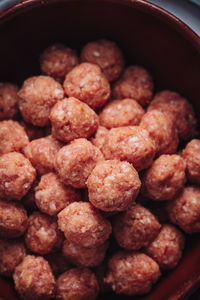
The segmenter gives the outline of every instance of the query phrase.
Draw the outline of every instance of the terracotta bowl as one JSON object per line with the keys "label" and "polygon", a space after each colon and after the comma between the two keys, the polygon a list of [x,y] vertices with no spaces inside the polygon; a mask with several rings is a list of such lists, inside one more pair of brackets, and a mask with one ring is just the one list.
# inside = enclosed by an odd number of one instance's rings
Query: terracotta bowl
{"label": "terracotta bowl", "polygon": [[[11,81],[20,83],[28,76],[40,73],[38,59],[39,55],[44,48],[53,42],[63,42],[75,48],[81,48],[87,41],[103,37],[114,40],[119,44],[127,58],[127,63],[140,64],[146,67],[153,74],[156,90],[163,88],[175,90],[187,97],[194,105],[197,113],[200,113],[200,38],[183,23],[167,12],[145,1],[127,0],[28,0],[0,13],[0,81]],[[187,244],[182,261],[176,269],[164,275],[149,295],[141,297],[130,297],[110,295],[104,295],[98,299],[141,299],[146,300],[183,299],[200,284],[200,239],[198,234],[188,238]],[[0,283],[0,299],[9,300],[17,299],[11,283],[1,278]]]}

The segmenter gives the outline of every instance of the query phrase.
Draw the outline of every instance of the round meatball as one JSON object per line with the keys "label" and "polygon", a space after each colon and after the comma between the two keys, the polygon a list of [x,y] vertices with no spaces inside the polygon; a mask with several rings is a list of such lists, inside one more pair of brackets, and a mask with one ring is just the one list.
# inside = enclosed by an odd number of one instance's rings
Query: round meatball
{"label": "round meatball", "polygon": [[120,247],[124,248],[128,250],[137,250],[148,245],[158,234],[161,227],[160,223],[158,221],[154,215],[147,209],[138,204],[134,206],[131,206],[127,211],[120,214],[114,217],[113,228],[114,235]]}
{"label": "round meatball", "polygon": [[96,278],[93,272],[86,268],[73,268],[62,274],[61,274],[57,280],[57,299],[62,300],[86,300],[84,299],[90,300],[94,300],[96,299],[99,292],[99,286]]}
{"label": "round meatball", "polygon": [[3,120],[10,119],[14,119],[18,118],[19,114],[18,103],[18,96],[17,94],[19,90],[18,86],[14,85],[16,84],[6,83],[0,83],[0,121]]}
{"label": "round meatball", "polygon": [[82,138],[83,139],[77,139],[73,141],[68,145],[62,147],[55,157],[55,168],[60,177],[61,180],[64,184],[73,186],[75,188],[82,188],[86,187],[86,183],[89,176],[95,166],[96,166],[97,162],[103,160],[103,155],[98,148],[92,145],[92,143],[87,140]]}
{"label": "round meatball", "polygon": [[70,269],[71,269],[71,264],[62,253],[63,252],[55,252],[46,255],[45,258],[48,262],[50,266],[55,277],[57,277],[61,274],[65,272]]}
{"label": "round meatball", "polygon": [[157,201],[164,201],[173,199],[180,191],[183,188],[186,181],[185,169],[186,167],[184,160],[180,156],[176,154],[170,155],[164,154],[155,160],[149,169],[145,171],[144,175],[142,177],[142,191],[143,195]]}
{"label": "round meatball", "polygon": [[101,126],[99,126],[94,136],[90,141],[92,142],[92,144],[98,148],[99,148],[100,151],[103,151],[104,143],[105,145],[105,140],[106,136],[109,131],[105,127]]}
{"label": "round meatball", "polygon": [[43,300],[52,299],[55,294],[55,279],[53,275],[50,267],[47,261],[43,257],[31,255],[27,255],[24,259],[15,269],[13,277],[16,289],[19,294],[21,299],[28,300],[26,299],[33,300]]}
{"label": "round meatball", "polygon": [[132,99],[124,99],[122,100],[114,100],[112,101],[104,107],[99,116],[99,120],[101,125],[104,126],[109,129],[111,128],[124,126],[139,125],[140,122],[145,112],[143,108],[136,101]]}
{"label": "round meatball", "polygon": [[197,121],[195,117],[194,111],[191,104],[189,103],[187,99],[183,98],[178,94],[174,92],[168,91],[166,91],[168,90],[157,93],[148,108],[148,111],[155,109],[173,115],[175,119],[177,130],[178,130],[179,138],[183,140],[188,140],[192,138],[196,135],[196,127]]}
{"label": "round meatball", "polygon": [[26,211],[23,206],[19,203],[17,203],[10,201],[8,202],[4,200],[0,200],[0,238],[14,238],[19,237],[24,234],[28,224],[28,219]]}
{"label": "round meatball", "polygon": [[96,207],[104,211],[122,211],[127,209],[130,205],[136,198],[138,194],[141,184],[137,171],[133,167],[130,163],[126,162],[122,162],[117,160],[106,160],[98,163],[90,175],[87,182],[89,197],[90,202]]}
{"label": "round meatball", "polygon": [[124,60],[123,55],[121,51],[115,43],[104,39],[101,39],[96,41],[90,42],[87,44],[85,46],[82,50],[81,55],[81,59],[83,62],[87,62],[95,64],[97,64],[101,69],[108,81],[113,81],[117,79],[121,73],[124,67]]}
{"label": "round meatball", "polygon": [[25,235],[25,241],[27,246],[32,252],[37,253],[43,255],[58,250],[62,247],[63,238],[62,234],[58,229],[57,223],[55,219],[49,216],[39,212],[33,212],[28,221],[28,226],[27,231]]}
{"label": "round meatball", "polygon": [[24,153],[25,155],[31,162],[36,169],[39,175],[41,175],[54,171],[54,162],[55,156],[62,146],[62,144],[53,137],[50,134],[49,136],[31,141],[24,149]]}
{"label": "round meatball", "polygon": [[138,66],[129,66],[125,71],[123,74],[121,79],[120,79],[114,84],[112,94],[114,99],[118,99],[129,98],[133,99],[138,102],[139,102],[140,105],[144,106],[144,107],[148,105],[152,98],[153,90],[153,83],[151,75],[149,74],[147,70],[142,67]]}
{"label": "round meatball", "polygon": [[188,178],[190,182],[200,185],[200,139],[194,139],[188,143],[185,148],[182,152],[182,156],[184,159],[186,163],[186,173]]}
{"label": "round meatball", "polygon": [[49,173],[42,176],[39,183],[35,188],[35,201],[38,208],[43,212],[47,214],[52,216],[56,215],[69,204],[75,201],[79,201],[81,200],[81,196],[79,191],[72,188],[73,187],[63,185],[58,176],[54,173]]}
{"label": "round meatball", "polygon": [[47,75],[51,76],[58,81],[62,82],[64,79],[66,74],[73,68],[77,65],[79,61],[76,52],[62,44],[54,44],[52,45],[46,49],[44,51],[40,57],[40,64],[42,72]]}
{"label": "round meatball", "polygon": [[162,269],[171,269],[175,267],[178,263],[182,255],[182,251],[184,247],[184,242],[185,240],[184,236],[180,230],[178,230],[175,226],[166,224],[162,228],[160,232],[155,239],[146,249],[147,254],[155,260],[159,265]]}
{"label": "round meatball", "polygon": [[82,63],[70,71],[66,76],[64,83],[64,87],[66,94],[70,97],[74,97],[86,103],[93,108],[97,108],[102,106],[106,103],[110,96],[110,87],[109,83],[101,71],[99,66],[89,63]]}
{"label": "round meatball", "polygon": [[56,104],[51,111],[50,119],[52,126],[52,135],[59,140],[64,142],[68,142],[78,138],[89,138],[93,134],[94,134],[98,127],[99,123],[98,116],[87,104],[82,102],[75,98],[71,97],[70,98],[66,98]]}
{"label": "round meatball", "polygon": [[117,294],[134,295],[144,294],[148,293],[151,289],[153,284],[158,280],[160,276],[160,272],[158,264],[152,259],[148,256],[142,253],[136,252],[132,252],[120,251],[115,254],[110,258],[109,263],[109,270],[105,280],[106,283],[110,284],[112,288]]}
{"label": "round meatball", "polygon": [[155,146],[148,133],[146,130],[138,126],[128,126],[126,127],[120,127],[111,129],[106,136],[105,144],[103,149],[103,153],[106,159],[117,159],[123,161],[127,161],[133,164],[134,168],[138,171],[148,168],[152,164],[155,154]]}
{"label": "round meatball", "polygon": [[57,101],[64,99],[64,92],[62,86],[56,81],[52,78],[48,76],[35,76],[25,80],[21,89],[18,94],[19,96],[19,108],[23,117],[24,121],[28,123],[32,123],[33,125],[43,127],[49,125],[49,117],[51,109]]}
{"label": "round meatball", "polygon": [[38,139],[42,137],[46,136],[45,129],[47,128],[43,128],[35,126],[29,123],[23,122],[25,121],[20,121],[20,125],[24,128],[27,135],[30,141],[35,140],[33,139]]}
{"label": "round meatball", "polygon": [[82,247],[90,248],[94,248],[99,246],[103,244],[108,238],[111,232],[111,227],[110,222],[101,215],[96,208],[95,208],[88,202],[73,202],[64,209],[58,214],[58,224],[59,228],[63,231],[68,241],[78,245]]}
{"label": "round meatball", "polygon": [[0,198],[5,198],[8,200],[21,200],[23,197],[29,190],[36,177],[36,172],[28,159],[24,157],[21,153],[15,152],[4,154],[0,157]]}

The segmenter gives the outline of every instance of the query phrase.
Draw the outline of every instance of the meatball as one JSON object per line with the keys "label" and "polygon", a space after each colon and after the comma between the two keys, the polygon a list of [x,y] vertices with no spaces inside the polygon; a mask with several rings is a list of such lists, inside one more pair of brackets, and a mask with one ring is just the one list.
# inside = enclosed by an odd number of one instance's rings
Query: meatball
{"label": "meatball", "polygon": [[98,148],[92,145],[92,143],[87,140],[82,138],[83,139],[77,139],[73,141],[68,145],[62,147],[55,157],[55,168],[59,175],[61,180],[64,184],[73,186],[75,188],[82,188],[86,187],[86,182],[90,174],[95,166],[96,166],[97,162],[103,160],[103,155]]}
{"label": "meatball", "polygon": [[147,131],[138,126],[128,126],[124,127],[112,128],[109,132],[106,137],[105,144],[103,149],[103,153],[106,159],[117,159],[123,161],[127,161],[133,164],[134,168],[138,171],[148,168],[152,164],[155,154],[155,146],[149,135]]}
{"label": "meatball", "polygon": [[57,280],[57,299],[64,300],[83,300],[87,299],[88,300],[94,300],[96,299],[99,292],[99,286],[96,278],[93,272],[86,268],[73,268],[60,275],[58,279]]}
{"label": "meatball", "polygon": [[39,212],[33,212],[28,221],[28,227],[27,231],[25,235],[25,241],[27,246],[32,252],[37,253],[43,255],[58,250],[62,247],[63,238],[62,233],[58,230],[57,223],[55,219],[49,216]]}
{"label": "meatball", "polygon": [[87,182],[89,197],[90,202],[96,207],[104,211],[122,211],[127,209],[130,205],[136,198],[138,194],[141,184],[137,171],[133,167],[130,163],[126,162],[122,162],[117,160],[106,160],[98,163],[90,175]]}
{"label": "meatball", "polygon": [[168,91],[166,91],[168,90],[157,93],[148,108],[148,111],[155,109],[160,111],[165,112],[174,116],[179,136],[180,139],[184,140],[188,140],[192,138],[196,135],[196,125],[197,121],[191,104],[189,103],[187,99],[183,98],[178,94],[174,92]]}
{"label": "meatball", "polygon": [[26,211],[23,206],[19,203],[16,203],[12,201],[7,202],[7,201],[0,200],[0,238],[15,238],[19,237],[24,234],[28,224],[28,219]]}
{"label": "meatball", "polygon": [[47,128],[43,128],[36,126],[35,126],[29,123],[27,123],[23,121],[21,121],[20,124],[25,130],[26,133],[30,141],[35,140],[33,139],[38,139],[42,137],[46,136],[45,129]]}
{"label": "meatball", "polygon": [[36,169],[39,175],[41,175],[54,171],[54,159],[56,154],[60,149],[63,145],[53,137],[50,134],[49,136],[31,141],[24,149],[24,153],[25,155],[31,162]]}
{"label": "meatball", "polygon": [[109,131],[105,127],[101,126],[99,126],[94,136],[90,141],[92,142],[92,144],[98,148],[99,148],[100,151],[103,151],[103,149],[105,141],[106,136]]}
{"label": "meatball", "polygon": [[40,64],[42,72],[47,75],[51,76],[58,81],[62,82],[64,79],[66,74],[79,63],[78,58],[76,52],[62,44],[54,44],[52,45],[46,49],[44,51],[40,57]]}
{"label": "meatball", "polygon": [[64,87],[66,94],[70,97],[74,97],[86,103],[93,108],[97,108],[103,106],[108,100],[110,96],[110,87],[109,83],[101,71],[99,66],[89,63],[82,63],[70,71],[66,76],[64,83]]}
{"label": "meatball", "polygon": [[0,122],[1,120],[12,119],[17,119],[19,115],[18,102],[18,96],[17,94],[19,90],[18,86],[14,84],[10,83],[0,83]]}
{"label": "meatball", "polygon": [[188,143],[185,148],[182,152],[182,156],[184,159],[186,163],[186,173],[188,178],[190,182],[200,185],[200,139],[194,139]]}
{"label": "meatball", "polygon": [[49,117],[51,109],[57,101],[64,99],[64,92],[62,86],[52,78],[48,76],[35,76],[30,78],[29,78],[24,82],[22,87],[18,94],[19,96],[19,108],[23,117],[24,121],[28,123],[32,123],[33,125],[43,127],[49,125]]}
{"label": "meatball", "polygon": [[36,172],[28,159],[24,157],[21,153],[15,152],[4,154],[0,157],[0,198],[5,198],[8,200],[21,200],[23,197],[29,190],[36,177]]}
{"label": "meatball", "polygon": [[149,245],[146,249],[147,254],[155,260],[159,265],[162,269],[171,269],[175,267],[178,263],[182,255],[182,251],[184,247],[184,243],[185,239],[184,236],[181,231],[176,228],[175,226],[166,224],[162,228],[160,232],[153,242]]}
{"label": "meatball", "polygon": [[27,300],[27,299],[32,300],[45,300],[53,298],[55,294],[55,279],[53,275],[50,267],[47,261],[43,257],[31,255],[27,255],[24,259],[15,269],[13,277],[16,289],[22,299]]}
{"label": "meatball", "polygon": [[72,188],[73,187],[63,185],[56,174],[52,173],[49,173],[42,176],[39,183],[35,188],[35,201],[38,208],[43,212],[47,214],[52,216],[56,215],[69,204],[75,201],[79,201],[81,200],[81,196],[79,191]]}
{"label": "meatball", "polygon": [[111,232],[111,227],[110,222],[101,215],[96,208],[95,208],[88,202],[74,202],[70,204],[58,214],[58,224],[59,228],[63,231],[68,241],[78,245],[82,247],[90,248],[94,248],[99,246],[103,244],[108,238]]}
{"label": "meatball", "polygon": [[139,102],[140,105],[144,106],[144,107],[148,105],[152,98],[153,90],[153,83],[151,75],[149,74],[147,70],[142,67],[138,66],[129,66],[125,71],[123,74],[121,79],[120,79],[114,84],[112,94],[113,98],[116,99],[130,98],[135,100],[135,101]]}
{"label": "meatball", "polygon": [[94,134],[98,127],[99,123],[98,117],[94,111],[85,103],[82,102],[75,98],[71,97],[58,102],[53,108],[50,115],[50,119],[52,126],[52,135],[59,140],[64,142],[68,142],[78,138],[89,138],[93,134]]}
{"label": "meatball", "polygon": [[70,269],[71,269],[71,264],[65,257],[62,253],[63,252],[56,252],[45,255],[45,258],[48,262],[52,270],[55,277],[57,277],[61,274],[65,272]]}
{"label": "meatball", "polygon": [[112,289],[118,294],[132,295],[147,294],[151,289],[153,284],[157,281],[160,276],[159,266],[155,261],[148,256],[142,253],[136,252],[132,252],[120,251],[112,256],[109,261],[109,269],[107,277],[105,278],[105,282],[111,285]]}
{"label": "meatball", "polygon": [[119,127],[124,126],[139,125],[140,122],[145,112],[143,108],[136,101],[132,99],[124,99],[122,100],[116,100],[112,101],[104,107],[99,116],[100,124],[108,128]]}
{"label": "meatball", "polygon": [[87,62],[95,64],[97,64],[101,69],[108,81],[113,81],[117,79],[121,73],[124,67],[124,60],[123,55],[121,51],[115,43],[104,39],[101,39],[96,41],[90,42],[87,44],[85,46],[82,50],[81,55],[81,59],[83,62]]}

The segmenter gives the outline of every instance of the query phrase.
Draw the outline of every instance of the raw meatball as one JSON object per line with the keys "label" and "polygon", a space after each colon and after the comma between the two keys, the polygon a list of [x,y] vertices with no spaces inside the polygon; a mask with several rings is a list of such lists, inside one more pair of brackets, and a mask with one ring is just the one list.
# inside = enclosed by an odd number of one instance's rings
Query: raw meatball
{"label": "raw meatball", "polygon": [[57,277],[61,274],[65,272],[70,269],[71,269],[71,264],[65,257],[62,253],[63,252],[54,252],[56,253],[51,253],[46,255],[45,258],[48,262],[52,270],[55,277]]}
{"label": "raw meatball", "polygon": [[135,100],[131,99],[125,99],[121,100],[116,100],[112,101],[104,107],[99,116],[100,124],[110,129],[110,128],[117,127],[133,125],[139,125],[140,122],[145,112],[144,110]]}
{"label": "raw meatball", "polygon": [[92,143],[83,138],[81,139],[77,139],[70,143],[70,144],[63,147],[61,149],[57,154],[55,158],[55,168],[59,175],[61,180],[64,184],[73,186],[75,188],[82,188],[86,187],[86,183],[89,176],[95,166],[96,166],[97,162],[103,160],[103,155],[98,148],[92,145]]}
{"label": "raw meatball", "polygon": [[59,277],[57,281],[57,299],[62,300],[94,300],[96,299],[99,292],[99,286],[96,278],[93,272],[86,268],[74,268],[69,270],[61,275]]}
{"label": "raw meatball", "polygon": [[182,255],[182,251],[184,247],[184,243],[185,239],[183,233],[174,226],[166,224],[162,228],[160,232],[153,242],[148,246],[146,250],[147,254],[153,258],[159,265],[162,269],[170,269],[175,267],[178,263]]}
{"label": "raw meatball", "polygon": [[141,183],[137,172],[130,163],[126,162],[122,162],[117,160],[109,160],[105,161],[99,162],[90,175],[87,182],[89,197],[90,202],[96,207],[104,211],[121,211],[125,210],[133,203],[137,196],[140,188],[141,187]]}
{"label": "raw meatball", "polygon": [[33,125],[43,127],[49,125],[49,117],[51,109],[57,101],[64,99],[64,92],[62,86],[52,78],[48,76],[35,76],[25,80],[21,89],[18,94],[20,98],[19,99],[19,108],[25,122],[32,123]]}
{"label": "raw meatball", "polygon": [[45,300],[53,298],[55,294],[55,279],[53,275],[50,267],[47,261],[43,257],[31,255],[27,255],[21,263],[16,268],[13,277],[16,289],[19,294],[21,299],[27,300]]}
{"label": "raw meatball", "polygon": [[68,240],[68,241],[78,245],[82,247],[90,248],[94,248],[99,246],[103,244],[108,238],[111,232],[111,227],[110,222],[101,215],[96,208],[95,208],[88,202],[73,202],[58,214],[58,225],[60,229],[64,232],[65,236]]}
{"label": "raw meatball", "polygon": [[153,140],[155,142],[156,148],[156,155],[158,156],[162,154],[172,154],[176,152],[178,146],[179,140],[177,132],[174,118],[160,111],[156,110],[152,110],[152,111],[147,112],[143,117],[140,124],[141,127],[147,130],[150,136]]}
{"label": "raw meatball", "polygon": [[129,66],[125,71],[122,76],[122,78],[117,81],[114,85],[112,94],[114,99],[118,99],[129,98],[133,99],[143,106],[147,106],[151,100],[152,99],[153,89],[153,83],[151,75],[149,74],[147,70],[142,67],[138,66]]}
{"label": "raw meatball", "polygon": [[183,98],[177,93],[169,91],[166,91],[168,90],[157,93],[148,108],[148,111],[155,109],[173,115],[175,119],[176,125],[180,139],[187,140],[191,139],[192,138],[196,135],[196,125],[197,121],[191,104],[189,103],[187,99]]}
{"label": "raw meatball", "polygon": [[22,205],[21,204],[10,201],[8,202],[4,200],[0,200],[0,238],[15,238],[20,236],[23,235],[27,227],[28,223],[28,219],[26,211]]}
{"label": "raw meatball", "polygon": [[31,141],[25,148],[24,151],[25,155],[31,162],[36,169],[39,175],[42,175],[46,173],[52,172],[54,169],[54,159],[56,154],[60,149],[63,145],[53,137],[50,134],[49,136]]}
{"label": "raw meatball", "polygon": [[94,136],[90,141],[92,142],[92,144],[98,148],[99,148],[100,151],[102,151],[104,146],[106,136],[109,131],[105,127],[101,126],[99,126]]}
{"label": "raw meatball", "polygon": [[18,86],[14,84],[8,83],[0,83],[0,120],[10,119],[14,119],[18,118],[19,114],[19,111],[17,103],[18,103],[18,96],[17,94],[19,90]]}
{"label": "raw meatball", "polygon": [[200,185],[200,140],[196,139],[194,139],[187,144],[186,147],[182,152],[182,156],[184,159],[186,163],[186,173],[188,178],[190,182]]}
{"label": "raw meatball", "polygon": [[42,137],[46,136],[45,129],[47,128],[43,128],[35,126],[29,123],[27,123],[23,121],[21,121],[20,124],[25,130],[26,133],[30,141],[35,140],[33,139],[38,139]]}
{"label": "raw meatball", "polygon": [[107,135],[106,138],[105,144],[103,149],[103,153],[106,159],[117,159],[123,161],[127,161],[133,164],[134,168],[138,171],[148,168],[152,164],[155,154],[155,146],[148,133],[146,130],[138,126],[128,126],[124,127],[112,128]]}
{"label": "raw meatball", "polygon": [[138,204],[130,207],[127,211],[117,215],[114,219],[113,225],[113,229],[114,235],[120,247],[124,248],[128,250],[137,250],[148,245],[158,234],[161,226],[155,216],[147,209]]}
{"label": "raw meatball", "polygon": [[81,196],[79,191],[74,189],[71,187],[63,185],[57,175],[53,173],[49,173],[42,176],[39,183],[35,188],[35,198],[36,204],[41,211],[51,216],[56,215],[69,204],[75,201],[79,201],[81,200]]}
{"label": "raw meatball", "polygon": [[21,200],[23,197],[29,190],[36,177],[36,171],[32,166],[29,160],[20,153],[14,152],[3,154],[0,158],[0,198],[5,198],[8,200]]}
{"label": "raw meatball", "polygon": [[59,140],[64,142],[68,142],[73,140],[77,138],[89,138],[93,134],[94,134],[98,127],[99,123],[98,117],[94,111],[85,103],[82,102],[75,98],[71,97],[70,98],[66,98],[56,104],[51,111],[50,119],[52,126],[52,135]]}
{"label": "raw meatball", "polygon": [[66,94],[70,97],[74,97],[88,104],[90,107],[95,108],[103,106],[106,103],[110,96],[110,87],[109,83],[101,71],[99,66],[89,63],[82,63],[70,71],[66,76],[64,83],[64,87]]}
{"label": "raw meatball", "polygon": [[142,178],[142,191],[143,195],[152,199],[153,200],[164,201],[173,199],[180,191],[184,186],[186,179],[185,171],[186,165],[182,157],[176,154],[171,155],[162,155],[154,161],[150,168],[146,170]]}
{"label": "raw meatball", "polygon": [[133,295],[146,294],[151,290],[152,286],[158,279],[160,277],[160,273],[158,264],[148,256],[142,253],[136,252],[132,252],[120,251],[111,257],[109,261],[109,271],[107,277],[105,278],[105,282],[111,285],[112,289],[118,294]]}
{"label": "raw meatball", "polygon": [[101,39],[96,41],[90,42],[87,44],[85,46],[82,50],[81,55],[81,60],[84,62],[88,62],[96,64],[101,68],[108,81],[112,81],[118,79],[118,78],[124,67],[124,60],[123,55],[121,51],[115,43],[104,39]]}
{"label": "raw meatball", "polygon": [[40,58],[40,63],[42,72],[52,77],[61,82],[64,80],[66,74],[73,68],[78,64],[78,58],[76,52],[62,44],[55,44],[45,49]]}

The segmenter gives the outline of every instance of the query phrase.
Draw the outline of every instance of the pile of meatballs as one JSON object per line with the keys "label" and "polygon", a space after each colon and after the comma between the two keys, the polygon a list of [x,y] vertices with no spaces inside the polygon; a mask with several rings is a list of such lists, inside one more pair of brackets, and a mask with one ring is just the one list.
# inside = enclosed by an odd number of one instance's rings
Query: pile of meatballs
{"label": "pile of meatballs", "polygon": [[180,261],[184,247],[185,238],[184,233],[191,234],[200,231],[200,139],[198,139],[197,121],[191,103],[176,92],[167,90],[155,93],[152,77],[146,69],[136,65],[126,66],[122,52],[114,42],[102,39],[86,44],[82,50],[79,57],[75,51],[62,44],[55,44],[46,49],[40,56],[41,75],[31,77],[25,80],[20,88],[11,83],[1,83],[0,89],[0,275],[13,278],[16,291],[22,300],[43,300],[55,298],[62,300],[94,300],[100,294],[112,291],[118,294],[135,295],[148,293],[164,271],[174,268]]}

